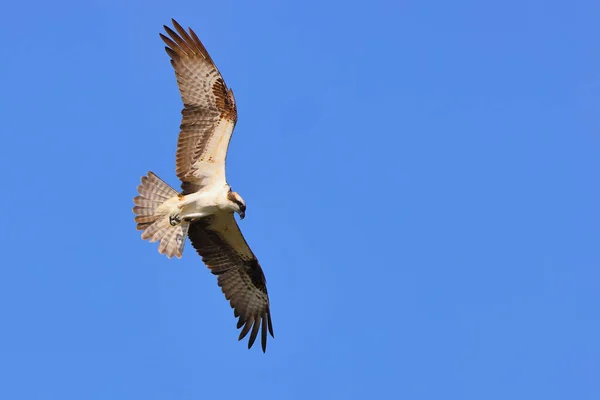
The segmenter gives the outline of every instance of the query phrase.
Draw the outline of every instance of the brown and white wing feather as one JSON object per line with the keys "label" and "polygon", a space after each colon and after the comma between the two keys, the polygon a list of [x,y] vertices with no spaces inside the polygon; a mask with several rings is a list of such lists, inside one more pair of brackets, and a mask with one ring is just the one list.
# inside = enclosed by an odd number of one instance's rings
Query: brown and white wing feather
{"label": "brown and white wing feather", "polygon": [[176,174],[183,183],[184,195],[221,180],[225,181],[225,161],[229,143],[237,118],[237,112],[233,92],[229,89],[205,47],[191,28],[186,32],[176,21],[172,20],[176,32],[167,26],[163,26],[168,36],[159,34],[167,46],[166,51],[171,58],[181,96],[184,104],[176,157]]}
{"label": "brown and white wing feather", "polygon": [[191,224],[188,233],[191,242],[211,272],[217,276],[218,283],[234,311],[235,317],[239,317],[237,328],[242,328],[239,337],[240,341],[250,332],[248,348],[251,348],[262,324],[261,339],[262,350],[266,352],[267,331],[273,336],[269,299],[266,286],[266,280],[260,265],[244,238],[233,215],[229,213],[220,213],[200,220]]}

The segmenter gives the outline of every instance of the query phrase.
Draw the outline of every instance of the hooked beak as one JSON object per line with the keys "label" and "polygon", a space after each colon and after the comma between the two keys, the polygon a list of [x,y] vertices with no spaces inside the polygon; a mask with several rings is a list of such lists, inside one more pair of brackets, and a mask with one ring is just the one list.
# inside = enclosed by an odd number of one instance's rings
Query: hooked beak
{"label": "hooked beak", "polygon": [[240,217],[240,218],[242,221],[245,217],[245,211],[239,211],[238,213]]}

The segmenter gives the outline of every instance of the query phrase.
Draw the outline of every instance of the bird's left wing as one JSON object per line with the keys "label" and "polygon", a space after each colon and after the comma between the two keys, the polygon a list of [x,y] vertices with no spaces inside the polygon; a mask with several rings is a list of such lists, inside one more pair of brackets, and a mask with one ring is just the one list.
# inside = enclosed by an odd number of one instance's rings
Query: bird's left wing
{"label": "bird's left wing", "polygon": [[234,311],[234,316],[239,317],[237,328],[242,328],[238,340],[242,339],[251,331],[248,344],[248,349],[252,347],[262,323],[261,342],[263,352],[266,351],[267,331],[273,336],[269,299],[266,286],[266,280],[261,267],[258,261],[245,240],[232,213],[220,213],[198,220],[190,225],[188,235],[192,244],[213,274],[217,275],[218,283]]}
{"label": "bird's left wing", "polygon": [[182,100],[184,104],[176,157],[176,173],[182,184],[184,194],[197,191],[203,187],[225,180],[225,164],[228,147],[237,119],[237,112],[233,92],[227,87],[223,78],[208,52],[192,29],[187,32],[176,21],[172,20],[175,31],[167,26],[163,26],[168,36],[159,34],[167,46],[166,51],[171,58],[171,63],[175,71]]}

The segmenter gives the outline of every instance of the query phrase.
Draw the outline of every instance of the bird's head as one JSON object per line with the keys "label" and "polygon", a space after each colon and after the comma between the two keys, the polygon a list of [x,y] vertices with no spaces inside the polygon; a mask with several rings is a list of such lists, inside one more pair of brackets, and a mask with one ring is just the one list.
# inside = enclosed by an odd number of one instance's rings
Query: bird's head
{"label": "bird's head", "polygon": [[231,191],[231,188],[230,190],[227,197],[230,202],[231,202],[231,206],[233,211],[238,213],[240,217],[240,219],[245,219],[246,204],[242,197],[236,192]]}

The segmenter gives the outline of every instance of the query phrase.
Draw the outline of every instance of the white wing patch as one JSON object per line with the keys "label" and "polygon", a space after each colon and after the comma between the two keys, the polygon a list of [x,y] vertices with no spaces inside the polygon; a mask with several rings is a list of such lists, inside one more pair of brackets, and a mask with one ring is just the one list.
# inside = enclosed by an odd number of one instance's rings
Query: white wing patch
{"label": "white wing patch", "polygon": [[233,121],[221,119],[205,146],[203,153],[193,166],[194,176],[206,186],[221,185],[226,183],[225,163],[229,143],[234,127]]}

